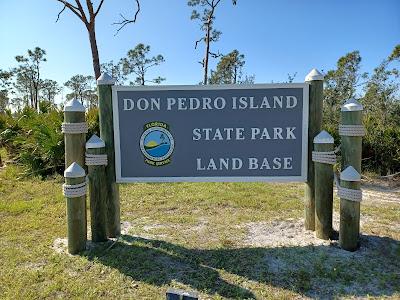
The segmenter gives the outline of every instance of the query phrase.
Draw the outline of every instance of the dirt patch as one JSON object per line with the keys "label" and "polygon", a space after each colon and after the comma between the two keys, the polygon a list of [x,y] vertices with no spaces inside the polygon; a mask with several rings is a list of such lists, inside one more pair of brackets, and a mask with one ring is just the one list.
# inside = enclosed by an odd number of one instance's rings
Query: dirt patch
{"label": "dirt patch", "polygon": [[373,189],[364,187],[362,188],[363,194],[363,200],[370,202],[385,202],[400,203],[400,192],[393,192],[392,190],[386,191],[388,190],[377,189]]}
{"label": "dirt patch", "polygon": [[121,234],[122,234],[126,235],[130,233],[129,232],[134,226],[131,222],[125,221],[124,220],[121,224]]}
{"label": "dirt patch", "polygon": [[[389,273],[396,273],[396,266],[390,261],[390,257],[395,257],[400,248],[400,242],[386,237],[362,234],[360,238],[360,248],[354,252],[346,251],[340,248],[337,241],[326,241],[316,238],[314,232],[305,230],[303,220],[287,220],[283,221],[263,222],[254,222],[245,224],[248,232],[244,242],[247,246],[263,248],[265,255],[257,271],[265,273],[271,280],[279,285],[293,285],[300,289],[304,289],[304,295],[308,297],[328,299],[340,297],[340,295],[354,295],[363,298],[368,295],[374,296],[391,295],[396,292],[396,286],[382,285],[382,277]],[[337,214],[334,218],[334,223],[338,224]],[[369,272],[364,272],[366,267]],[[368,218],[363,222],[369,222]],[[352,271],[349,274],[349,267]],[[297,281],[292,278],[297,277]]]}
{"label": "dirt patch", "polygon": [[387,180],[389,179],[375,178],[371,179],[364,176],[362,180],[362,184],[363,198],[366,202],[389,202],[400,203],[400,178],[393,179]]}
{"label": "dirt patch", "polygon": [[289,219],[284,221],[262,222],[253,222],[245,224],[249,233],[244,240],[245,245],[261,247],[297,246],[318,245],[329,245],[330,242],[315,238],[313,231],[308,231],[304,229],[304,221],[300,220]]}
{"label": "dirt patch", "polygon": [[52,248],[56,253],[63,254],[69,254],[68,251],[68,243],[66,238],[57,238],[53,243]]}
{"label": "dirt patch", "polygon": [[47,265],[47,262],[43,261],[40,261],[38,262],[27,262],[21,265],[21,269],[22,268],[32,271],[36,271],[41,270]]}

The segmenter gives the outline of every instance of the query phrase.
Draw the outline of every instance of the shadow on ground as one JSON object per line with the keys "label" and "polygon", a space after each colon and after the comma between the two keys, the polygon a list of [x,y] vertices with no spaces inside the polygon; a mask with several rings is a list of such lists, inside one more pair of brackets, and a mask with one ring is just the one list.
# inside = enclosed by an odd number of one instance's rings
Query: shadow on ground
{"label": "shadow on ground", "polygon": [[[400,242],[393,239],[375,236],[361,236],[362,247],[356,252],[347,252],[334,245],[328,246],[281,247],[271,248],[244,248],[190,249],[164,241],[148,239],[129,235],[123,235],[109,250],[109,243],[97,246],[86,252],[85,256],[89,259],[116,269],[135,280],[158,286],[170,284],[173,280],[190,286],[197,291],[212,295],[217,294],[226,298],[247,299],[256,298],[257,290],[265,289],[264,284],[282,288],[314,298],[334,298],[338,296],[390,296],[400,292]],[[252,280],[246,287],[241,286],[241,281]],[[229,282],[225,279],[228,272]],[[225,274],[222,279],[221,272]]]}

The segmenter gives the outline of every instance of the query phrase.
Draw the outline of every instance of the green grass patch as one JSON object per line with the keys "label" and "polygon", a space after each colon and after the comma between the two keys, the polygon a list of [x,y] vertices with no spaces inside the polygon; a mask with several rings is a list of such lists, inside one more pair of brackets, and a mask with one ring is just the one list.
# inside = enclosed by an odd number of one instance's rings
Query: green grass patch
{"label": "green grass patch", "polygon": [[249,234],[246,224],[284,220],[300,220],[303,215],[303,184],[220,183],[133,184],[120,186],[122,222],[131,226],[109,250],[110,242],[100,244],[76,257],[56,252],[53,248],[54,240],[66,237],[65,201],[61,193],[62,177],[57,177],[45,181],[38,179],[16,179],[21,172],[18,168],[11,165],[0,171],[0,264],[0,296],[6,299],[52,299],[56,298],[97,299],[101,298],[128,299],[165,299],[165,292],[170,287],[198,291],[203,299],[288,299],[306,297],[326,298],[345,297],[400,297],[400,260],[398,220],[400,206],[396,204],[362,206],[361,212],[368,220],[362,230],[372,236],[362,242],[368,247],[352,254],[328,245],[314,246],[256,247],[245,244]]}

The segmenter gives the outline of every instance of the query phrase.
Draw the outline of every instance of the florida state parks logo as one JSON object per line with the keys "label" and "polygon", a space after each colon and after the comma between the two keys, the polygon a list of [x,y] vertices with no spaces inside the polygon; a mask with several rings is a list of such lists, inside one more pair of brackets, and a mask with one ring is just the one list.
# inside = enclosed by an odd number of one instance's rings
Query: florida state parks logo
{"label": "florida state parks logo", "polygon": [[145,163],[154,166],[161,166],[169,164],[171,161],[171,156],[174,150],[174,140],[172,135],[169,130],[169,125],[163,122],[155,121],[154,122],[150,122],[144,125],[144,131],[141,136],[140,141],[140,148],[143,155],[144,155]]}

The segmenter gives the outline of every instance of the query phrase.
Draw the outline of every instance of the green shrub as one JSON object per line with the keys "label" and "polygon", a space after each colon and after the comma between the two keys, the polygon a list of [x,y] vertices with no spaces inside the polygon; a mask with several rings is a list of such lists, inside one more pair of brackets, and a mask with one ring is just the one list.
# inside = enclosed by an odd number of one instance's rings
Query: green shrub
{"label": "green shrub", "polygon": [[38,114],[35,110],[26,107],[22,112],[15,114],[11,122],[9,118],[0,135],[0,142],[6,149],[10,156],[16,163],[21,164],[24,168],[26,175],[38,175],[44,177],[56,172],[61,173],[64,167],[64,149],[63,136],[61,132],[61,125],[63,117],[61,112],[53,108],[46,108],[47,112]]}
{"label": "green shrub", "polygon": [[364,123],[366,130],[366,135],[363,140],[363,167],[366,169],[377,172],[382,175],[392,174],[400,171],[400,126],[384,126],[378,123],[372,118],[365,117]]}
{"label": "green shrub", "polygon": [[[25,175],[39,176],[44,177],[57,173],[62,174],[64,170],[64,142],[63,135],[61,131],[61,125],[63,121],[63,113],[50,103],[41,102],[44,104],[40,107],[41,113],[37,113],[34,109],[26,108],[20,112],[13,115],[10,113],[0,115],[0,146],[5,148],[11,159],[24,167]],[[93,134],[99,135],[99,126],[98,109],[95,108],[88,111],[86,118],[88,123],[89,129],[87,136],[88,138]]]}
{"label": "green shrub", "polygon": [[86,120],[88,124],[88,129],[87,138],[89,138],[94,134],[95,134],[100,137],[99,120],[98,108],[93,108],[89,110],[88,109],[86,116]]}

